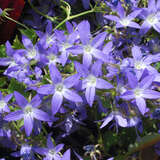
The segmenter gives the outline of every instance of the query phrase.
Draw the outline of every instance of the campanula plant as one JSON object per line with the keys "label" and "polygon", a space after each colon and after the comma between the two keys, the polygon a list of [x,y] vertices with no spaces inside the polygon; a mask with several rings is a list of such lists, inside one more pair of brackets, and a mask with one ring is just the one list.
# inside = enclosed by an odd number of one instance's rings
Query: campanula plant
{"label": "campanula plant", "polygon": [[[2,22],[7,19],[17,24],[17,30],[13,37],[0,46],[0,147],[2,151],[0,154],[0,159],[7,159],[20,158],[24,160],[103,160],[108,159],[112,160],[143,159],[146,150],[153,156],[149,159],[154,159],[159,156],[159,143],[160,137],[159,132],[160,106],[160,69],[159,26],[160,0],[145,0],[141,1],[129,0],[86,0],[79,1],[73,0],[54,0],[50,1],[34,0],[28,0],[20,20],[16,21],[9,17],[11,11],[15,8],[0,8],[0,17]],[[101,19],[97,21],[97,14],[99,14]]]}

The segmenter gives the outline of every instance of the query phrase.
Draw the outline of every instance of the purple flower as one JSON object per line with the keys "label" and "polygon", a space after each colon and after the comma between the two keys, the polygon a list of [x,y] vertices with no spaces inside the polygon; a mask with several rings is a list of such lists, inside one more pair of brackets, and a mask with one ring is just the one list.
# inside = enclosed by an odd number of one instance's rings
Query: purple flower
{"label": "purple flower", "polygon": [[104,17],[108,19],[116,22],[116,28],[121,28],[125,27],[129,26],[127,27],[138,28],[139,30],[140,26],[136,23],[132,21],[132,20],[138,16],[140,14],[141,10],[139,9],[137,9],[128,15],[126,17],[126,14],[123,7],[122,7],[120,3],[118,3],[117,10],[119,17],[112,15],[105,15]]}
{"label": "purple flower", "polygon": [[[38,147],[34,150],[41,155],[43,155],[46,157],[42,160],[61,160],[61,157],[59,153],[63,148],[64,144],[59,144],[56,146],[55,147],[52,141],[50,134],[47,139],[47,147],[49,148],[38,148]],[[68,155],[69,153],[67,152],[66,154]]]}
{"label": "purple flower", "polygon": [[0,93],[0,113],[6,112],[10,112],[10,110],[7,104],[10,99],[11,99],[13,94],[10,94],[4,97],[3,96],[1,92]]}
{"label": "purple flower", "polygon": [[126,91],[121,97],[122,98],[126,100],[130,100],[135,99],[137,105],[140,112],[144,115],[148,110],[146,106],[145,98],[146,99],[156,99],[160,98],[160,92],[155,91],[151,89],[151,85],[154,79],[154,76],[150,75],[144,77],[139,83],[137,77],[130,72],[127,72],[128,82],[131,89]]}
{"label": "purple flower", "polygon": [[37,42],[37,44],[33,45],[31,40],[25,36],[23,34],[22,39],[22,40],[24,47],[27,49],[21,49],[20,51],[25,54],[25,55],[28,60],[32,60],[33,59],[38,61],[39,59],[40,54],[39,56],[39,52],[38,43],[40,42]]}
{"label": "purple flower", "polygon": [[106,61],[106,55],[98,48],[101,47],[103,44],[106,36],[106,32],[103,32],[97,35],[96,37],[92,38],[90,31],[90,25],[88,21],[82,21],[77,27],[79,36],[82,43],[82,45],[73,47],[71,50],[71,48],[68,50],[76,54],[83,54],[83,64],[87,67],[89,67],[91,65],[93,57],[94,57],[103,61]]}
{"label": "purple flower", "polygon": [[62,158],[60,159],[63,160],[70,160],[71,156],[70,157],[71,152],[70,154],[70,149],[66,150],[68,151],[64,151],[66,152],[64,153]]}
{"label": "purple flower", "polygon": [[82,74],[82,70],[85,70],[85,77],[82,81],[82,89],[85,89],[85,96],[87,101],[90,106],[92,106],[92,105],[94,101],[95,94],[96,88],[99,89],[110,89],[114,87],[110,84],[110,83],[103,79],[98,76],[101,74],[101,67],[102,63],[99,61],[98,61],[94,63],[91,68],[91,73],[88,72],[90,71],[86,69],[85,66],[81,65],[82,64],[76,63],[76,67],[79,73]]}
{"label": "purple flower", "polygon": [[12,153],[11,155],[14,157],[22,157],[23,160],[35,160],[34,152],[33,147],[27,144],[23,144],[21,147],[20,151]]}
{"label": "purple flower", "polygon": [[56,41],[56,37],[54,33],[52,33],[52,25],[51,21],[48,21],[48,23],[45,30],[45,33],[44,33],[40,31],[38,31],[36,32],[40,39],[39,43],[43,46],[43,48],[47,49],[49,47],[53,45]]}
{"label": "purple flower", "polygon": [[32,98],[31,102],[29,102],[19,93],[15,91],[14,94],[14,95],[16,99],[17,104],[21,107],[21,110],[19,110],[9,113],[6,117],[5,115],[4,120],[9,121],[14,121],[19,120],[23,118],[24,120],[24,125],[25,131],[27,136],[30,136],[31,133],[33,128],[34,118],[41,121],[51,121],[51,120],[48,114],[41,110],[37,108],[41,103],[41,100],[39,96],[37,95]]}
{"label": "purple flower", "polygon": [[44,65],[48,65],[49,67],[49,69],[51,64],[57,65],[55,64],[57,63],[61,63],[61,60],[58,55],[59,49],[58,51],[58,46],[57,46],[53,44],[50,48],[46,49],[41,48],[41,51],[40,52],[42,53],[40,57],[40,62],[44,64]]}
{"label": "purple flower", "polygon": [[144,20],[143,25],[142,23],[140,33],[144,34],[152,27],[158,32],[160,33],[160,24],[159,19],[160,21],[160,15],[159,11],[160,7],[159,8],[160,4],[160,1],[158,0],[157,0],[157,4],[155,0],[149,0],[148,3],[148,8],[143,9],[142,15],[141,15]]}
{"label": "purple flower", "polygon": [[60,57],[62,65],[64,66],[66,63],[68,59],[68,56],[73,52],[69,49],[72,48],[74,45],[74,43],[77,39],[77,31],[71,32],[70,34],[66,35],[65,36],[64,31],[61,31],[57,30],[56,29],[55,34],[57,41],[57,45],[59,49],[60,54],[61,53]]}
{"label": "purple flower", "polygon": [[82,98],[76,93],[72,90],[70,88],[74,86],[76,84],[80,77],[78,74],[73,75],[63,80],[62,79],[61,75],[57,68],[52,64],[50,66],[50,73],[51,79],[53,83],[54,84],[50,84],[42,85],[37,91],[38,93],[43,94],[53,94],[52,101],[52,113],[55,114],[57,113],[61,106],[63,101],[63,97],[64,97],[69,100],[75,102],[82,102]]}
{"label": "purple flower", "polygon": [[100,127],[101,128],[105,127],[108,123],[114,119],[119,126],[123,127],[127,127],[128,125],[127,119],[123,117],[121,113],[116,111],[114,111],[110,113],[104,120],[104,121]]}
{"label": "purple flower", "polygon": [[131,60],[131,63],[134,68],[134,70],[138,79],[140,79],[145,69],[146,70],[150,73],[148,74],[152,74],[157,73],[157,71],[153,66],[152,68],[151,64],[156,62],[160,60],[160,54],[153,55],[149,55],[143,56],[142,51],[141,53],[140,47],[136,46],[135,45],[132,49],[132,53],[133,59],[129,59]]}

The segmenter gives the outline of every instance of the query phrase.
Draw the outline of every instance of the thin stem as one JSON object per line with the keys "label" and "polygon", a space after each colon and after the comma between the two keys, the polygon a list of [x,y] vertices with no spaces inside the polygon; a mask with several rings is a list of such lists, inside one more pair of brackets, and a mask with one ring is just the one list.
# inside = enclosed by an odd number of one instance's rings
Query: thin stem
{"label": "thin stem", "polygon": [[5,14],[5,18],[16,23],[21,26],[28,30],[29,30],[29,28],[23,24],[11,18],[6,15]]}
{"label": "thin stem", "polygon": [[78,17],[91,13],[96,12],[94,8],[88,11],[85,11],[81,13],[71,16],[66,17],[65,19],[54,28],[54,30],[58,29],[59,27],[65,23],[65,22]]}
{"label": "thin stem", "polygon": [[21,134],[21,132],[14,121],[12,123],[13,125],[16,129],[19,134]]}
{"label": "thin stem", "polygon": [[70,6],[66,1],[62,0],[61,1],[69,8],[66,9],[65,7],[64,9],[67,15],[67,17],[69,17],[71,12],[71,7]]}

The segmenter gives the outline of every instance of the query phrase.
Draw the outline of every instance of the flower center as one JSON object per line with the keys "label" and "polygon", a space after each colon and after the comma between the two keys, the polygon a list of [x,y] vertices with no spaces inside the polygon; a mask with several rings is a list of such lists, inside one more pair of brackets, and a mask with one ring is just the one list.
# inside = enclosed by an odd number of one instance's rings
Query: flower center
{"label": "flower center", "polygon": [[97,78],[95,76],[91,75],[90,74],[87,78],[87,84],[90,86],[96,86],[96,84]]}
{"label": "flower center", "polygon": [[25,107],[24,112],[24,114],[31,115],[33,113],[32,108],[33,107],[29,104]]}
{"label": "flower center", "polygon": [[25,155],[30,155],[31,153],[31,146],[25,145],[24,145],[21,147],[20,154],[24,156]]}
{"label": "flower center", "polygon": [[35,48],[28,50],[28,52],[27,57],[31,59],[32,59],[36,56],[37,52]]}
{"label": "flower center", "polygon": [[151,25],[153,25],[157,23],[158,22],[158,18],[157,18],[156,14],[150,14],[147,18],[147,22]]}
{"label": "flower center", "polygon": [[137,70],[144,69],[146,68],[146,65],[141,61],[135,61],[134,65]]}
{"label": "flower center", "polygon": [[6,106],[6,102],[4,100],[0,100],[0,108],[4,108]]}
{"label": "flower center", "polygon": [[56,63],[56,58],[57,58],[54,54],[50,54],[50,55],[46,57],[49,59],[49,63],[53,63],[51,62],[55,63],[54,62]]}
{"label": "flower center", "polygon": [[56,153],[54,149],[50,149],[48,153],[52,158]]}
{"label": "flower center", "polygon": [[62,92],[64,88],[63,84],[59,83],[61,84],[57,84],[55,88],[57,90],[55,91]]}
{"label": "flower center", "polygon": [[143,90],[139,88],[135,88],[137,89],[134,89],[134,95],[137,97],[142,97],[143,91]]}
{"label": "flower center", "polygon": [[120,23],[124,26],[128,26],[130,22],[130,20],[126,18],[124,18],[120,20]]}
{"label": "flower center", "polygon": [[89,45],[85,45],[87,46],[84,46],[84,52],[88,54],[91,54],[93,50],[93,47]]}

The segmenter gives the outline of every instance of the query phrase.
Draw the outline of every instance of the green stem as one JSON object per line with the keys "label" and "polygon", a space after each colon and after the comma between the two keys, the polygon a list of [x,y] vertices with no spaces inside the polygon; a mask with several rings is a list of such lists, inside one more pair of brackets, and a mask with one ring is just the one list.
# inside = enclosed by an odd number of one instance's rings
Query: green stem
{"label": "green stem", "polygon": [[48,135],[48,134],[44,126],[45,125],[42,125],[42,129],[46,136]]}
{"label": "green stem", "polygon": [[29,28],[23,24],[11,18],[6,15],[4,17],[9,20],[14,22],[28,30],[29,30]]}
{"label": "green stem", "polygon": [[13,125],[16,129],[19,134],[21,134],[21,132],[14,121],[12,123]]}
{"label": "green stem", "polygon": [[94,8],[88,11],[85,11],[81,13],[74,15],[66,17],[62,22],[57,25],[54,29],[55,31],[57,29],[67,21],[71,20],[78,17],[91,13],[96,12]]}

